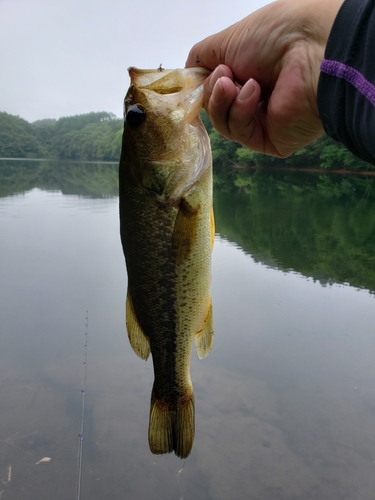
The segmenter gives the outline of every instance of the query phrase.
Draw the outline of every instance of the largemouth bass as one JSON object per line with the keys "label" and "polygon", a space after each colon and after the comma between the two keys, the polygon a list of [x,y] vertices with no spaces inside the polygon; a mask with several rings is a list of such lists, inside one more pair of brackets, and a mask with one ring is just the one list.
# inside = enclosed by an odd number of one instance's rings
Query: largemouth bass
{"label": "largemouth bass", "polygon": [[128,287],[126,303],[126,325],[131,346],[138,356],[146,360],[151,352],[154,370],[154,382],[152,390],[148,438],[151,451],[156,454],[175,452],[181,458],[187,457],[192,449],[195,429],[194,395],[190,374],[190,358],[194,338],[199,358],[205,357],[210,350],[213,338],[212,308],[210,291],[211,271],[211,253],[214,236],[214,224],[212,204],[212,164],[209,137],[199,117],[203,96],[203,83],[209,72],[201,68],[170,70],[143,70],[129,68],[131,84],[125,98],[124,111],[125,120],[119,172],[120,190],[120,220],[121,236],[128,276]]}

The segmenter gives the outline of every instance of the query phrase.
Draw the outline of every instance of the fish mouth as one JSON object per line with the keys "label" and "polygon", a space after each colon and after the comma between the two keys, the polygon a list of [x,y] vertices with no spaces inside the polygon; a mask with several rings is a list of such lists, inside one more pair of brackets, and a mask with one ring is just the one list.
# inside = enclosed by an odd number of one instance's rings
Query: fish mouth
{"label": "fish mouth", "polygon": [[139,69],[131,66],[128,70],[132,85],[141,91],[150,91],[160,95],[168,95],[179,94],[181,103],[183,102],[186,112],[185,119],[188,123],[192,123],[199,113],[203,105],[203,85],[205,80],[211,71],[205,68],[200,67],[180,69],[164,69],[162,68],[150,70]]}
{"label": "fish mouth", "polygon": [[134,67],[129,67],[128,70],[131,81],[133,85],[140,89],[145,89],[152,90],[161,94],[169,94],[181,91],[185,86],[194,89],[200,86],[211,72],[210,70],[201,67],[180,69],[166,69],[160,68],[156,69],[141,69]]}

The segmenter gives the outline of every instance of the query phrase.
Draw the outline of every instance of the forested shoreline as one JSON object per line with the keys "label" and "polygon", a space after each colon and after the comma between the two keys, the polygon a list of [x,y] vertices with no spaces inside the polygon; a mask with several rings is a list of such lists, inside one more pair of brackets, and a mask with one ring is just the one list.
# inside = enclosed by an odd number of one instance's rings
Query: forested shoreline
{"label": "forested shoreline", "polygon": [[29,158],[92,161],[118,161],[120,155],[123,120],[108,112],[96,112],[68,117],[63,117],[57,120],[53,119],[40,120],[30,123],[20,117],[0,112],[0,158]]}
{"label": "forested shoreline", "polygon": [[[0,158],[32,158],[83,161],[118,161],[120,156],[123,121],[111,113],[102,111],[54,119],[40,120],[30,123],[19,117],[0,111]],[[375,171],[374,166],[355,157],[344,147],[328,137],[324,136],[302,150],[285,159],[276,158],[251,151],[237,144],[224,140],[212,126],[206,113],[202,112],[202,119],[210,136],[215,174],[231,171],[227,166],[248,167],[258,167],[277,166],[287,168],[317,168],[325,170],[333,170],[342,169],[356,171]],[[239,184],[241,176],[237,174]]]}

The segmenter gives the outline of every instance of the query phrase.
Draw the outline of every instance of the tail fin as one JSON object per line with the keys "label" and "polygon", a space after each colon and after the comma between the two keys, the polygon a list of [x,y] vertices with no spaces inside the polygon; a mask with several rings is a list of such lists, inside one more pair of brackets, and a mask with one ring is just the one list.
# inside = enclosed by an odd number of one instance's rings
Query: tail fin
{"label": "tail fin", "polygon": [[194,396],[192,392],[181,398],[173,408],[163,401],[155,398],[153,389],[151,397],[151,402],[149,428],[149,444],[151,452],[155,454],[162,454],[174,452],[179,458],[187,458],[191,451],[194,442],[195,424]]}

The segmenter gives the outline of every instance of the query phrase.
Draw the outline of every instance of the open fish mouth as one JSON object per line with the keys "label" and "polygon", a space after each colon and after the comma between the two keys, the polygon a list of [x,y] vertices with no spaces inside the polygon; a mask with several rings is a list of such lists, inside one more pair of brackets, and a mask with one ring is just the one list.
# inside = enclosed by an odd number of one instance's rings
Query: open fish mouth
{"label": "open fish mouth", "polygon": [[210,73],[208,69],[199,67],[195,68],[175,69],[166,69],[160,68],[156,70],[139,69],[134,67],[129,67],[128,70],[131,81],[132,84],[140,88],[151,90],[161,94],[167,94],[179,92],[185,87],[194,89],[203,84],[205,80]]}
{"label": "open fish mouth", "polygon": [[195,68],[175,69],[171,70],[160,68],[156,70],[146,70],[130,67],[128,70],[131,81],[131,85],[135,87],[138,91],[148,93],[153,92],[157,95],[163,96],[177,94],[186,111],[185,119],[189,124],[195,119],[203,105],[203,96],[202,87],[206,78],[210,74],[210,70],[199,67]]}

